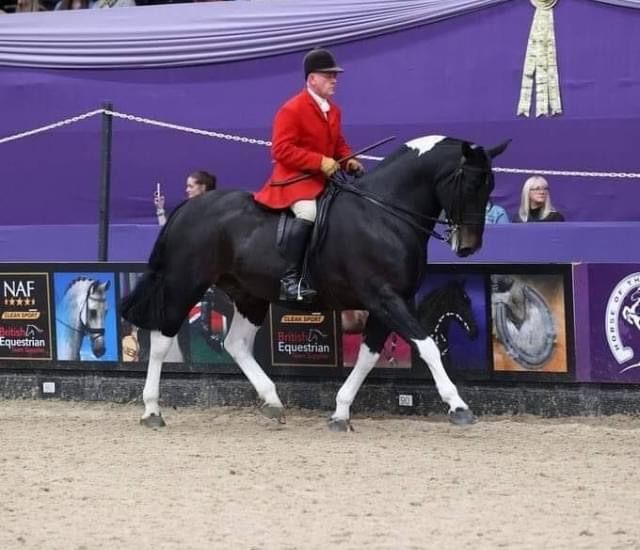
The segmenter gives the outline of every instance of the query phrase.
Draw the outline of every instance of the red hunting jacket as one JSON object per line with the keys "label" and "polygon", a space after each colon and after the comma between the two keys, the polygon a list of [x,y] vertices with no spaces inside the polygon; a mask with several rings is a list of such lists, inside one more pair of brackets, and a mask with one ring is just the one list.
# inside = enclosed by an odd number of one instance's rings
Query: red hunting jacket
{"label": "red hunting jacket", "polygon": [[[352,154],[342,134],[341,123],[341,112],[338,106],[332,103],[327,119],[306,89],[289,100],[280,108],[275,117],[272,140],[272,156],[275,162],[271,176],[260,191],[254,194],[256,201],[274,209],[284,209],[301,199],[313,199],[322,193],[325,186],[325,176],[320,170],[321,160],[323,156],[339,159]],[[313,173],[310,177],[286,186],[271,185],[272,182],[280,182],[299,175],[304,172]]]}

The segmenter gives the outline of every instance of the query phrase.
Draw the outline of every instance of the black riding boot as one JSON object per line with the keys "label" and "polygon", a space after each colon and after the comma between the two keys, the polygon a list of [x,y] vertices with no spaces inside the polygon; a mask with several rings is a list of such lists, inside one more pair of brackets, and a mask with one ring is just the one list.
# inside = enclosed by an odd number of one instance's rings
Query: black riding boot
{"label": "black riding boot", "polygon": [[288,263],[287,268],[281,281],[280,300],[289,301],[297,301],[310,300],[318,293],[310,288],[301,277],[300,271],[304,258],[308,241],[310,237],[314,223],[306,220],[298,218],[294,218],[291,222],[291,227],[286,248],[284,251],[284,256]]}

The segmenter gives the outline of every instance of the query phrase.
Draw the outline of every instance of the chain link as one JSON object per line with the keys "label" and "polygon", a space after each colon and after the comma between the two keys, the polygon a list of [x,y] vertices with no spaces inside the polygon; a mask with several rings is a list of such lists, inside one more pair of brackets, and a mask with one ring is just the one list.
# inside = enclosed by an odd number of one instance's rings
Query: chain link
{"label": "chain link", "polygon": [[619,178],[640,178],[640,173],[610,172],[575,171],[555,170],[522,169],[521,169],[494,167],[493,170],[494,172],[518,174],[564,176],[577,177]]}
{"label": "chain link", "polygon": [[[0,139],[1,144],[27,137],[58,128],[101,114],[106,114],[114,117],[136,122],[219,139],[269,147],[273,145],[271,141],[205,130],[166,122],[105,109],[98,109],[30,130],[5,137]],[[555,170],[526,169],[494,167],[493,171],[499,173],[548,175],[557,176],[610,178],[623,179],[640,178],[640,173],[577,171]],[[381,161],[383,157],[364,155],[359,155],[359,158],[368,160]]]}
{"label": "chain link", "polygon": [[0,138],[0,144],[6,143],[15,140],[34,135],[54,129],[86,119],[103,113],[104,109],[98,109],[56,122],[37,128],[2,138]]}
{"label": "chain link", "polygon": [[272,146],[270,141],[229,134],[227,134],[194,128],[142,117],[110,110],[103,110],[104,113],[115,117],[145,124],[152,125],[175,130],[226,140],[257,145],[268,146]]}

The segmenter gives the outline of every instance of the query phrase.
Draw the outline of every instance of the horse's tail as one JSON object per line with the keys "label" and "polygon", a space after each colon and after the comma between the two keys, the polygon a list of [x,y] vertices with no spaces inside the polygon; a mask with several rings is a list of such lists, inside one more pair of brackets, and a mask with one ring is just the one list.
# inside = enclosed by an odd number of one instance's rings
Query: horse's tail
{"label": "horse's tail", "polygon": [[165,324],[165,294],[164,271],[166,263],[169,233],[176,213],[186,202],[186,200],[172,212],[167,221],[160,231],[149,257],[147,270],[138,282],[132,292],[121,301],[121,314],[124,319],[141,328],[152,330],[161,330]]}
{"label": "horse's tail", "polygon": [[165,265],[165,260],[168,237],[169,232],[173,224],[177,212],[188,202],[185,200],[180,204],[171,212],[169,217],[159,233],[149,257],[148,264],[149,269],[153,271],[161,271]]}
{"label": "horse's tail", "polygon": [[140,328],[152,330],[160,330],[164,324],[164,289],[163,276],[162,272],[156,271],[150,269],[143,275],[129,295],[122,299],[121,304],[121,314],[124,319]]}

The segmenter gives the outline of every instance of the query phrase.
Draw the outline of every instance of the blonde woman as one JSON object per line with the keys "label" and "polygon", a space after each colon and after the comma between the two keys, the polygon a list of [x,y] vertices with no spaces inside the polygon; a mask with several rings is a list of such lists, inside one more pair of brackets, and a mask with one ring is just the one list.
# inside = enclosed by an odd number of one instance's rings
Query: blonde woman
{"label": "blonde woman", "polygon": [[560,222],[565,221],[564,216],[553,207],[550,197],[549,185],[546,179],[542,176],[534,175],[526,180],[522,189],[520,207],[515,222]]}

